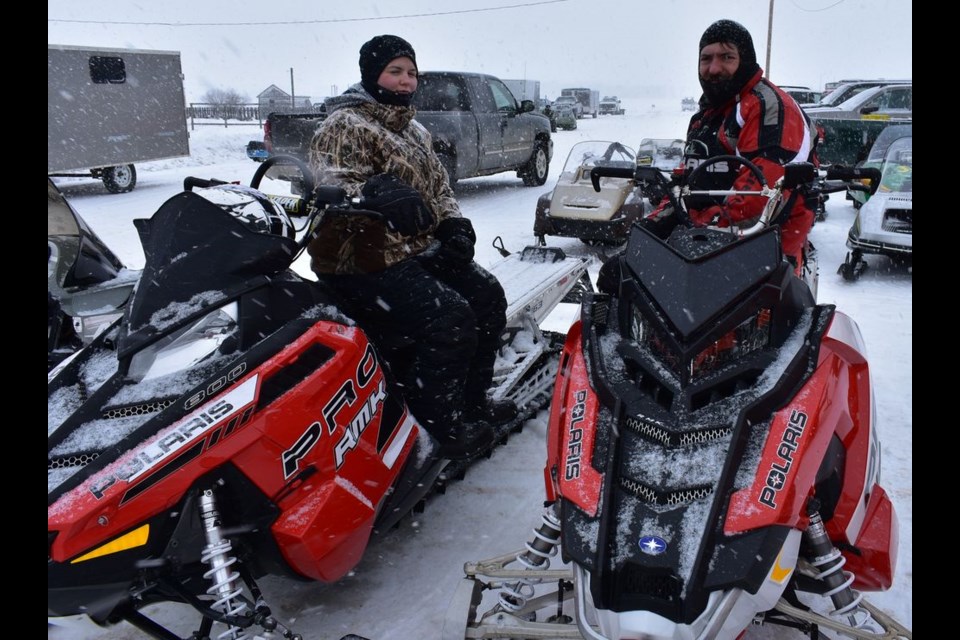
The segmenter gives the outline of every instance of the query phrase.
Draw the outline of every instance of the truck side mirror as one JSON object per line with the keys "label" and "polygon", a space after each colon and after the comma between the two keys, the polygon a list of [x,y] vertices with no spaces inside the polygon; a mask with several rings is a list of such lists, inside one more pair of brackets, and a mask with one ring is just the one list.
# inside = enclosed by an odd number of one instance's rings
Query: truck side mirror
{"label": "truck side mirror", "polygon": [[522,100],[520,104],[519,113],[524,113],[531,112],[535,110],[535,103],[531,100]]}

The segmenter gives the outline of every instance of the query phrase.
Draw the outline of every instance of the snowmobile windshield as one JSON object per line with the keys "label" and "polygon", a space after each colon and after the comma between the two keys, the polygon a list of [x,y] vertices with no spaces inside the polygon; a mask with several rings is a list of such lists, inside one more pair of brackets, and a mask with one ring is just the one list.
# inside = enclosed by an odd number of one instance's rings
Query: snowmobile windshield
{"label": "snowmobile windshield", "polygon": [[898,139],[890,145],[885,156],[879,190],[881,192],[891,192],[912,193],[912,136]]}
{"label": "snowmobile windshield", "polygon": [[[124,268],[122,263],[69,204],[48,176],[48,280],[53,274],[58,286],[65,288],[93,285],[111,280]],[[55,271],[55,275],[50,272],[51,268]]]}
{"label": "snowmobile windshield", "polygon": [[140,382],[162,377],[175,372],[188,369],[216,352],[229,352],[229,339],[237,334],[238,304],[234,301],[208,313],[195,322],[168,334],[133,355],[127,377],[133,381]]}
{"label": "snowmobile windshield", "polygon": [[659,139],[643,138],[638,146],[637,165],[651,166],[668,171],[675,169],[680,163],[683,157],[685,142],[679,139]]}
{"label": "snowmobile windshield", "polygon": [[586,141],[577,144],[572,148],[563,167],[561,179],[572,181],[577,179],[578,175],[586,178],[589,182],[589,174],[591,169],[596,166],[617,167],[627,167],[632,168],[635,164],[636,154],[633,149],[618,142],[606,141]]}
{"label": "snowmobile windshield", "polygon": [[630,236],[625,255],[627,265],[640,288],[646,291],[676,329],[685,337],[706,326],[727,306],[746,292],[767,282],[783,263],[779,238],[773,228],[738,240],[730,232],[708,229],[677,229],[665,243],[638,226]]}
{"label": "snowmobile windshield", "polygon": [[290,265],[297,251],[297,242],[285,237],[255,232],[217,206],[189,190],[167,200],[149,220],[135,220],[144,250],[145,266],[138,286],[127,310],[126,331],[118,345],[119,357],[124,358],[143,346],[192,322],[210,310],[261,284]]}

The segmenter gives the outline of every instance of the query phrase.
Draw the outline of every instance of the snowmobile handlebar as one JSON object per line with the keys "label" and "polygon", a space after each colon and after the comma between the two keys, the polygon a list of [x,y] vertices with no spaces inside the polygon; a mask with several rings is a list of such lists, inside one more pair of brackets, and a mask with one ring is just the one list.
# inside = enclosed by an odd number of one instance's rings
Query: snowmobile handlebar
{"label": "snowmobile handlebar", "polygon": [[[879,169],[871,167],[848,167],[840,165],[834,165],[827,169],[825,181],[843,183],[843,185],[832,191],[822,191],[826,193],[842,190],[846,188],[853,190],[863,191],[873,195],[879,187],[882,175]],[[869,184],[865,184],[863,180],[869,180]]]}

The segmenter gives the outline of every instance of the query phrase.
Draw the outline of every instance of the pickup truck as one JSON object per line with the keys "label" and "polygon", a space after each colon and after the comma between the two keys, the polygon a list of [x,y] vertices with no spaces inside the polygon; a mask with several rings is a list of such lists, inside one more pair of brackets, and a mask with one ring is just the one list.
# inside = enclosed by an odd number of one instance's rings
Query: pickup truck
{"label": "pickup truck", "polygon": [[821,165],[839,165],[854,166],[865,158],[877,137],[888,125],[910,123],[912,120],[903,120],[865,117],[857,118],[819,118],[811,116],[812,121],[817,128],[820,139],[817,148],[817,154]]}
{"label": "pickup truck", "polygon": [[[476,73],[433,71],[419,73],[419,85],[412,104],[417,110],[416,120],[430,132],[434,149],[448,173],[451,184],[462,179],[514,171],[526,186],[542,186],[546,182],[553,151],[549,118],[534,111],[534,102],[530,100],[517,101],[506,85],[494,76]],[[275,112],[268,115],[264,129],[264,143],[271,154],[287,154],[307,160],[310,139],[318,124],[326,117],[326,113],[287,113]]]}

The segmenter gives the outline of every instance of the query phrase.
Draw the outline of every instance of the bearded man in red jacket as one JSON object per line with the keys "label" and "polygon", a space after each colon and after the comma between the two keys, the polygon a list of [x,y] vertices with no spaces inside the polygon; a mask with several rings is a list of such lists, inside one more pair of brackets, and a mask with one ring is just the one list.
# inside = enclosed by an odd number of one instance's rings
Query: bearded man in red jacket
{"label": "bearded man in red jacket", "polygon": [[[816,162],[814,150],[816,130],[794,99],[763,76],[763,71],[758,65],[751,35],[740,23],[725,19],[714,22],[706,29],[699,43],[699,79],[703,92],[699,102],[700,110],[692,116],[688,127],[686,165],[688,169],[709,158],[721,155],[737,155],[757,165],[771,187],[784,173],[784,165],[791,162]],[[699,225],[742,226],[759,217],[767,199],[761,197],[733,195],[724,197],[708,196],[692,196],[687,199],[688,210],[694,223]],[[784,254],[796,265],[802,265],[802,253],[814,220],[815,202],[806,202],[802,196],[786,190],[783,197],[784,209],[777,218]],[[759,190],[760,186],[752,172],[741,163],[717,162],[691,187],[695,190]],[[659,220],[672,212],[664,203],[650,216],[651,221]]]}

